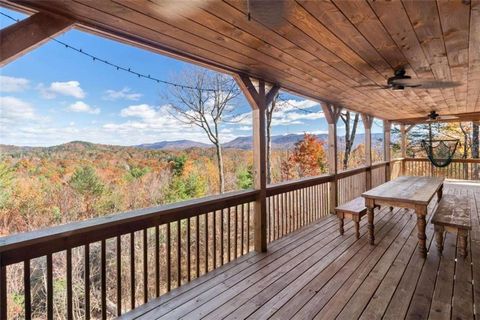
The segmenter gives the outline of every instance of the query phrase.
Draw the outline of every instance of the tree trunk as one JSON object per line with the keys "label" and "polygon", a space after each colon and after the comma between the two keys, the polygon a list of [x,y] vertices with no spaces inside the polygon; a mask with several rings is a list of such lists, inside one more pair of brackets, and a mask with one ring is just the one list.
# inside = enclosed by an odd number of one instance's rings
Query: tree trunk
{"label": "tree trunk", "polygon": [[270,184],[271,182],[271,126],[269,125],[267,125],[266,132],[266,137],[267,141],[266,146],[266,162],[267,170],[266,174],[267,184]]}
{"label": "tree trunk", "polygon": [[346,116],[341,118],[344,122],[345,126],[345,152],[343,162],[343,170],[347,170],[348,169],[348,165],[349,157],[351,153],[354,142],[355,137],[359,119],[359,115],[357,112],[355,115],[351,132],[350,131],[350,113],[348,110],[345,115]]}
{"label": "tree trunk", "polygon": [[221,145],[219,142],[215,144],[216,150],[217,161],[218,167],[219,183],[220,189],[220,193],[224,193],[225,192],[225,188],[224,169],[223,158],[222,154]]}

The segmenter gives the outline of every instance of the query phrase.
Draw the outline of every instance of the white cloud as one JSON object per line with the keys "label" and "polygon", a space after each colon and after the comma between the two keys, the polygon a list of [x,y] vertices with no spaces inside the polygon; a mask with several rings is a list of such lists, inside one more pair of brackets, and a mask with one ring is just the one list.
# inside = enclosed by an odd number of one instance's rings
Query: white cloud
{"label": "white cloud", "polygon": [[28,103],[17,98],[10,96],[0,96],[0,120],[3,122],[8,122],[13,120],[28,119],[34,119],[35,115],[34,108]]}
{"label": "white cloud", "polygon": [[158,112],[154,107],[147,104],[141,104],[139,105],[133,105],[128,107],[121,110],[120,115],[123,117],[137,117],[145,119],[151,119],[156,117]]}
{"label": "white cloud", "polygon": [[76,112],[86,113],[93,114],[98,114],[100,113],[100,109],[98,108],[93,108],[89,105],[85,103],[82,101],[77,101],[69,106],[68,109],[69,111]]}
{"label": "white cloud", "polygon": [[108,100],[115,100],[122,99],[135,101],[139,100],[142,96],[142,94],[138,93],[131,92],[131,89],[127,87],[124,88],[118,91],[112,90],[106,90],[103,99]]}
{"label": "white cloud", "polygon": [[[272,126],[283,126],[304,124],[304,120],[316,120],[324,118],[324,114],[320,109],[319,111],[309,110],[310,109],[319,106],[319,103],[309,100],[287,100],[278,102],[278,107],[274,112],[272,118]],[[250,127],[252,123],[252,117],[251,112],[246,112],[248,113],[241,114],[235,117],[232,122],[241,125],[246,128],[238,130],[251,130],[246,127]]]}
{"label": "white cloud", "polygon": [[23,91],[28,88],[29,84],[29,80],[28,80],[24,78],[20,78],[5,76],[0,75],[0,92],[18,92]]}
{"label": "white cloud", "polygon": [[58,94],[66,96],[70,96],[78,99],[82,99],[86,96],[84,90],[80,87],[80,83],[77,81],[69,81],[65,82],[52,82],[49,87],[45,88],[41,83],[38,87],[42,96],[47,99],[51,99],[55,98]]}

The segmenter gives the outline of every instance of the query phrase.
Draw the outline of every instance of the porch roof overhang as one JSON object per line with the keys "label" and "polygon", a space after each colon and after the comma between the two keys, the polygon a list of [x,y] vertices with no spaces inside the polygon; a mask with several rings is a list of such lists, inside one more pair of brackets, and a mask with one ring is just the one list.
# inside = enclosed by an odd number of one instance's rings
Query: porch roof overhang
{"label": "porch roof overhang", "polygon": [[[179,0],[107,0],[103,1],[85,0],[64,1],[54,0],[0,0],[0,4],[31,13],[42,11],[75,20],[75,27],[120,41],[233,74],[239,73],[279,85],[284,89],[309,98],[341,106],[384,119],[405,123],[421,123],[432,109],[442,115],[458,115],[466,121],[480,120],[480,1],[402,1],[379,2],[334,0],[330,1],[315,1],[307,0],[287,1],[287,9],[281,24],[270,26],[254,18],[247,20],[247,1],[243,0]],[[380,89],[398,66],[403,66],[412,78],[459,81],[461,85],[453,89],[430,90],[410,89],[399,91]]]}

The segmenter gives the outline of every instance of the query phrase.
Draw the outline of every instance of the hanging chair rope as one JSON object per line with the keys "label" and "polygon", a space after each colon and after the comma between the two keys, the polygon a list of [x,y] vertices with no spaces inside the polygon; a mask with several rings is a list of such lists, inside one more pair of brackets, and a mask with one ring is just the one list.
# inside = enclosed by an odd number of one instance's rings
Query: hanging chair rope
{"label": "hanging chair rope", "polygon": [[459,142],[458,138],[453,140],[422,140],[421,143],[422,147],[424,148],[429,159],[433,165],[440,168],[448,166],[452,161]]}

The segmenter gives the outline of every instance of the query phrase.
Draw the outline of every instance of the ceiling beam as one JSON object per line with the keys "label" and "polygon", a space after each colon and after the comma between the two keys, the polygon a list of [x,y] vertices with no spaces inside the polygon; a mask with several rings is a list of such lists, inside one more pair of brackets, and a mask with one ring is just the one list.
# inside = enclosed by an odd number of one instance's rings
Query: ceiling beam
{"label": "ceiling beam", "polygon": [[0,66],[2,67],[46,42],[51,38],[70,29],[73,25],[74,21],[63,17],[42,12],[39,12],[21,21],[0,30],[0,39],[3,39],[0,43]]}

